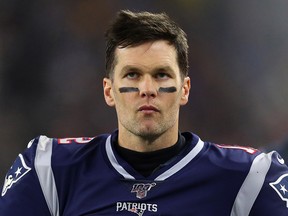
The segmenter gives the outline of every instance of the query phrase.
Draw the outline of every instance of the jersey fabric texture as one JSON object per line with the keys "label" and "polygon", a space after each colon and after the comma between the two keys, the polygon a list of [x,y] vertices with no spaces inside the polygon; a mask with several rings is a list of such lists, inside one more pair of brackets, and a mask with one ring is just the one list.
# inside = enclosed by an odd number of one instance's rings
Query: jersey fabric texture
{"label": "jersey fabric texture", "polygon": [[131,165],[118,155],[113,140],[117,139],[118,130],[110,134],[106,134],[91,138],[75,138],[57,139],[40,136],[31,141],[25,151],[18,156],[5,178],[4,186],[1,192],[0,209],[0,216],[105,216],[134,216],[170,215],[177,216],[288,216],[288,169],[283,160],[277,152],[266,153],[250,148],[220,145],[208,142],[204,142],[197,136],[188,132],[182,133],[186,141],[186,145],[180,153],[162,165],[146,178],[133,169]]}

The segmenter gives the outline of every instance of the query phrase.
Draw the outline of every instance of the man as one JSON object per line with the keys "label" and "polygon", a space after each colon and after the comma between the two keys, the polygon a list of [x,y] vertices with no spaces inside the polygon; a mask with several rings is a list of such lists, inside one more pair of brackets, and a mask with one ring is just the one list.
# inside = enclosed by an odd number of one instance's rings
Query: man
{"label": "man", "polygon": [[109,106],[115,107],[118,118],[118,129],[111,134],[101,135],[91,138],[77,138],[53,139],[42,136],[36,138],[29,143],[26,151],[17,158],[6,177],[1,196],[0,207],[1,216],[32,215],[41,216],[136,215],[249,216],[288,216],[288,170],[282,158],[275,152],[266,154],[251,148],[219,145],[203,141],[197,136],[189,132],[179,133],[178,123],[180,107],[188,102],[190,83],[188,75],[188,47],[185,33],[166,14],[152,14],[147,12],[135,13],[128,11],[121,11],[106,33],[107,42],[106,59],[107,75],[103,82],[105,100]]}

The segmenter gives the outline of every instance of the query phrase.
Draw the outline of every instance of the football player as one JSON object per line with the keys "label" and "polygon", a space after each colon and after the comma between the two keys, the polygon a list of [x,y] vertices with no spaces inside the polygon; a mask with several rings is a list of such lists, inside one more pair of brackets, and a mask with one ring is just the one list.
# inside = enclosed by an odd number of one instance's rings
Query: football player
{"label": "football player", "polygon": [[288,169],[283,160],[277,152],[266,153],[247,147],[220,145],[201,140],[198,136],[190,132],[179,132],[179,108],[187,103],[191,84],[188,75],[188,45],[186,35],[182,29],[164,13],[156,14],[145,12],[134,13],[129,10],[120,11],[106,33],[107,44],[106,55],[107,76],[103,79],[104,99],[109,106],[115,107],[118,119],[118,129],[111,133],[88,138],[71,138],[59,139],[40,136],[32,140],[25,151],[21,153],[7,173],[1,194],[0,207],[0,216],[34,215],[39,216],[73,216],[128,215],[149,216],[154,215],[199,216],[288,216]]}

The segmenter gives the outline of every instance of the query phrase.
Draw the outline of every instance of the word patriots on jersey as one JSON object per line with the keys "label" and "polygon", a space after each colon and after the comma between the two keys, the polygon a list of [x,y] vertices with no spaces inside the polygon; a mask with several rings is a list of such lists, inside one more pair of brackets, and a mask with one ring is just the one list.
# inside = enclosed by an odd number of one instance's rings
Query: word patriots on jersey
{"label": "word patriots on jersey", "polygon": [[142,199],[146,197],[148,192],[149,191],[150,191],[152,187],[156,186],[156,183],[137,183],[132,186],[131,194],[132,193],[136,193],[136,197],[140,199]]}
{"label": "word patriots on jersey", "polygon": [[286,206],[288,209],[288,174],[285,174],[281,176],[274,182],[270,183],[270,186],[275,190],[282,200],[286,202]]}
{"label": "word patriots on jersey", "polygon": [[13,165],[8,172],[5,178],[4,184],[1,195],[4,196],[8,190],[26,174],[31,170],[31,168],[27,166],[22,155],[20,153]]}
{"label": "word patriots on jersey", "polygon": [[116,207],[116,212],[120,212],[125,211],[137,214],[139,216],[143,216],[145,212],[155,213],[158,211],[158,207],[157,204],[144,203],[126,202],[117,202]]}

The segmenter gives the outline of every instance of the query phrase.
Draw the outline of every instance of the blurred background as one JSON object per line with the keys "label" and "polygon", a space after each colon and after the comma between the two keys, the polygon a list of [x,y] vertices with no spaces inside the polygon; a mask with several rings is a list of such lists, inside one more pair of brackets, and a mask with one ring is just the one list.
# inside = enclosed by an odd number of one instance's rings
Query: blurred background
{"label": "blurred background", "polygon": [[65,137],[92,136],[113,131],[117,126],[115,111],[104,103],[102,89],[102,80],[105,71],[104,66],[105,47],[104,34],[106,27],[119,9],[129,9],[135,11],[147,10],[153,12],[167,12],[188,34],[190,50],[190,74],[192,86],[189,104],[182,108],[180,127],[182,131],[191,131],[199,135],[202,139],[220,143],[244,145],[269,149],[278,148],[286,157],[285,148],[288,136],[288,12],[288,0],[253,0],[249,1],[223,0],[212,1],[208,0],[89,0],[51,1],[31,0],[27,1],[17,0],[0,0],[0,7],[0,185],[4,180],[4,176],[18,154],[24,150],[31,139],[42,134],[52,137]]}

